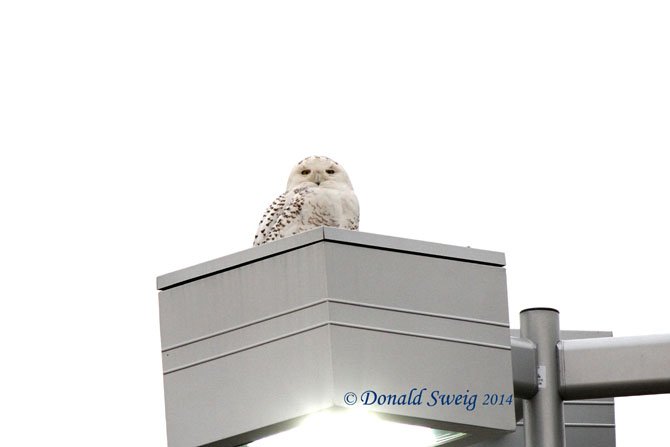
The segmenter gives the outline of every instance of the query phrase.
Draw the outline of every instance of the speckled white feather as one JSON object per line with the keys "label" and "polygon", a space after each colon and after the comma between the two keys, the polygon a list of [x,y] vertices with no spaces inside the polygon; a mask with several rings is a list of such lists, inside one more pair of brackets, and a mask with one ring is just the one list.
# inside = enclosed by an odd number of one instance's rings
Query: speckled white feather
{"label": "speckled white feather", "polygon": [[359,208],[358,201],[347,173],[339,164],[327,157],[319,156],[311,156],[301,161],[292,169],[287,184],[287,190],[270,205],[261,219],[253,244],[258,245],[322,226],[327,226],[355,230],[359,227]]}

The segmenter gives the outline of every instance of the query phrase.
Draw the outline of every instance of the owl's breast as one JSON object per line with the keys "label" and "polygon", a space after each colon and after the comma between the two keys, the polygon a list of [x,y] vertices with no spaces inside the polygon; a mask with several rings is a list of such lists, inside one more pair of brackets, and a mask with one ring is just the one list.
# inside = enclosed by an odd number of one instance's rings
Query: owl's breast
{"label": "owl's breast", "polygon": [[304,224],[315,227],[322,226],[328,226],[352,229],[356,229],[358,221],[358,203],[356,198],[352,191],[347,191],[325,188],[310,188],[305,197],[304,209],[302,215],[304,219]]}

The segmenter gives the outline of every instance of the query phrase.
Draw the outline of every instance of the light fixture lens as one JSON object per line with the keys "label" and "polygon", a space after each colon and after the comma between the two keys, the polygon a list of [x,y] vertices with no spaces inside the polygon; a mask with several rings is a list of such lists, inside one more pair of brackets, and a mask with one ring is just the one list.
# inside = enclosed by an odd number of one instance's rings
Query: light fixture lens
{"label": "light fixture lens", "polygon": [[387,447],[433,447],[442,445],[465,437],[466,433],[437,430],[426,427],[387,421],[380,418],[374,414],[363,410],[350,410],[346,411],[324,411],[309,415],[298,427],[250,443],[247,447],[311,447],[317,445],[327,447],[365,447],[380,445]]}

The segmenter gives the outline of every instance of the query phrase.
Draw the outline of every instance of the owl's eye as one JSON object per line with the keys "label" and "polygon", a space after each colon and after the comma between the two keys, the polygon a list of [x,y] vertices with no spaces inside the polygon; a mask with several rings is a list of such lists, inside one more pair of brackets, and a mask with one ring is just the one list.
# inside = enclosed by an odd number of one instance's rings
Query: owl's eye
{"label": "owl's eye", "polygon": [[302,173],[300,174],[305,175],[309,175],[311,171],[312,170],[306,169],[300,172]]}
{"label": "owl's eye", "polygon": [[335,170],[331,169],[327,169],[325,172],[328,174],[334,174],[335,172]]}

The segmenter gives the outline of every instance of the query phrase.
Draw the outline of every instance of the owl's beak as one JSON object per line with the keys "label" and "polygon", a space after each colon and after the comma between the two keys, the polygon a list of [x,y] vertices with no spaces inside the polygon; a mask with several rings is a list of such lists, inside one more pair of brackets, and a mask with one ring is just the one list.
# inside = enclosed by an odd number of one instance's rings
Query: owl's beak
{"label": "owl's beak", "polygon": [[316,173],[314,179],[314,183],[316,183],[318,187],[319,186],[321,182],[321,175],[318,173]]}

